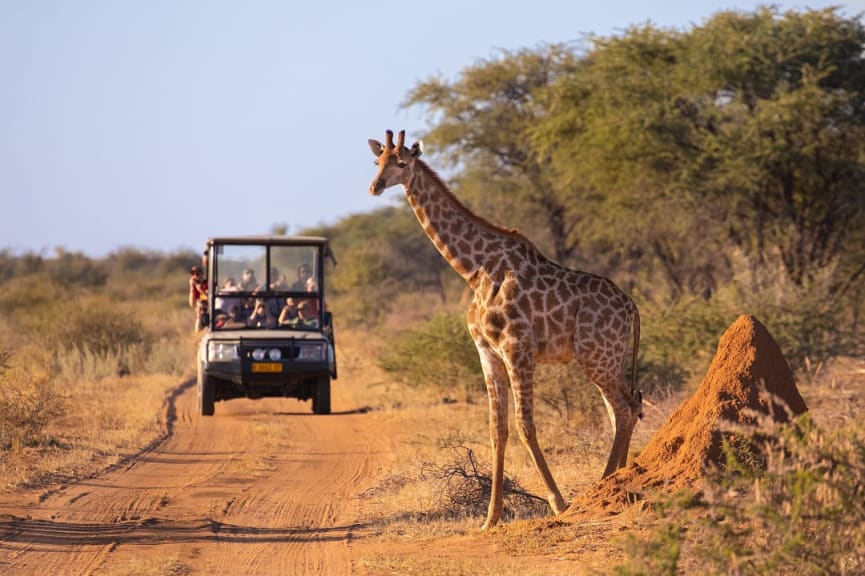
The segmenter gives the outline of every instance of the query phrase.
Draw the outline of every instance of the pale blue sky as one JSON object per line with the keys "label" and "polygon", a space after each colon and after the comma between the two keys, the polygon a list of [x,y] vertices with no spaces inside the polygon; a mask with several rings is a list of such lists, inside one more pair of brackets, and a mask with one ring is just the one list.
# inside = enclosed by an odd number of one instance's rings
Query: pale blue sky
{"label": "pale blue sky", "polygon": [[[578,41],[589,33],[607,36],[644,22],[683,29],[698,25],[721,9],[752,10],[761,3],[741,0],[640,0],[596,2],[477,0],[422,2],[296,2],[269,0],[0,0],[0,249],[53,255],[55,246],[100,257],[125,246],[165,252],[201,248],[209,235],[268,233],[275,224],[287,224],[291,232],[392,203],[398,192],[374,199],[366,192],[374,170],[366,139],[383,137],[384,129],[406,129],[411,141],[425,128],[420,112],[400,110],[399,105],[413,85],[436,74],[454,80],[462,68],[505,50],[536,47],[545,43]],[[865,0],[776,2],[784,10],[840,5],[847,16],[865,11]]]}

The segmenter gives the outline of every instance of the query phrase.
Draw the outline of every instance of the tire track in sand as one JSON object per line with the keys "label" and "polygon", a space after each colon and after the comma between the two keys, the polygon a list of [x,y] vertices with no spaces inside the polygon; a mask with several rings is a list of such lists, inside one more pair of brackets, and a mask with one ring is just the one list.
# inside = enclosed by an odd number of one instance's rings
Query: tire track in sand
{"label": "tire track in sand", "polygon": [[104,474],[42,494],[32,493],[16,503],[0,503],[0,574],[109,574],[142,559],[172,559],[201,574],[351,574],[350,539],[359,526],[357,495],[376,481],[374,475],[393,457],[389,439],[375,423],[375,414],[345,413],[322,417],[309,415],[309,404],[292,400],[238,401],[217,404],[217,416],[202,419],[195,414],[195,388],[182,388],[169,408],[169,432],[165,440],[127,463]]}

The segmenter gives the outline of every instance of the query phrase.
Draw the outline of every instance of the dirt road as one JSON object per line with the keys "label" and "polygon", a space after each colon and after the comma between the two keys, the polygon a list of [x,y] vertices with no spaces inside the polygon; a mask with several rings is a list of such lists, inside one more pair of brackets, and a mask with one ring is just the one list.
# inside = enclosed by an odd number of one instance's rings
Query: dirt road
{"label": "dirt road", "polygon": [[99,476],[46,491],[25,493],[0,503],[0,571],[3,575],[173,573],[216,574],[352,574],[352,537],[363,529],[361,492],[372,485],[393,458],[393,446],[376,413],[357,406],[341,405],[336,386],[332,416],[312,416],[309,404],[292,400],[236,401],[218,403],[215,417],[203,418],[195,415],[196,388],[188,383],[178,389],[169,406],[168,433],[162,442],[119,467]]}

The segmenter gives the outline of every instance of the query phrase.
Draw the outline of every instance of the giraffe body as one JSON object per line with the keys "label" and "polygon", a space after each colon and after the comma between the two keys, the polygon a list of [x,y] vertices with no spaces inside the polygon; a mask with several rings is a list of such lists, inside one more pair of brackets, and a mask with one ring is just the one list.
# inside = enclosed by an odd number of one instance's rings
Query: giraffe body
{"label": "giraffe body", "polygon": [[516,230],[498,227],[470,212],[427,165],[420,160],[421,144],[406,148],[402,131],[395,147],[389,130],[385,146],[373,139],[368,142],[377,159],[378,172],[369,190],[377,195],[390,186],[401,184],[421,226],[443,257],[466,280],[474,295],[467,314],[468,328],[479,354],[488,394],[490,417],[490,439],[493,456],[492,492],[485,527],[493,527],[501,517],[503,502],[504,457],[508,434],[508,392],[513,395],[517,429],[522,443],[526,446],[544,484],[551,507],[558,515],[566,505],[547,465],[537,439],[533,411],[533,376],[536,363],[577,361],[593,384],[600,389],[615,433],[604,476],[625,465],[632,431],[641,413],[641,395],[635,388],[635,372],[629,385],[624,373],[630,345],[635,368],[639,338],[639,313],[634,302],[609,279],[564,267],[548,259],[527,239]]}

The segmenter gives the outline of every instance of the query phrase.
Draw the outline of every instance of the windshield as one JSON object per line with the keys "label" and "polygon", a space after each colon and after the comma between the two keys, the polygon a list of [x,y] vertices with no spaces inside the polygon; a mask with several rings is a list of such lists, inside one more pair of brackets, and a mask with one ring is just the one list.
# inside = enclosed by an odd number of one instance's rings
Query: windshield
{"label": "windshield", "polygon": [[226,244],[214,246],[211,266],[213,267],[213,303],[211,327],[215,330],[246,329],[318,329],[321,324],[322,295],[320,289],[321,245],[244,245]]}

